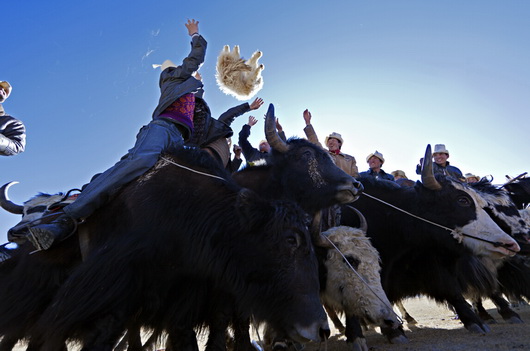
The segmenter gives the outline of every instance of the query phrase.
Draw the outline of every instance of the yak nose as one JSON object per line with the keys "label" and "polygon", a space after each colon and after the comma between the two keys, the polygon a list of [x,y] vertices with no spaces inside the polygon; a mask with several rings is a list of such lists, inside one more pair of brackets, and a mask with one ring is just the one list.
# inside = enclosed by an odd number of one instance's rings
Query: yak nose
{"label": "yak nose", "polygon": [[15,243],[20,244],[26,241],[26,238],[25,238],[28,233],[28,230],[26,226],[22,227],[18,226],[20,227],[14,227],[8,230],[8,240]]}
{"label": "yak nose", "polygon": [[509,251],[508,256],[513,256],[517,254],[521,249],[517,242],[514,240],[508,240],[510,241],[505,241],[497,242],[494,246],[498,247],[499,246],[508,251]]}

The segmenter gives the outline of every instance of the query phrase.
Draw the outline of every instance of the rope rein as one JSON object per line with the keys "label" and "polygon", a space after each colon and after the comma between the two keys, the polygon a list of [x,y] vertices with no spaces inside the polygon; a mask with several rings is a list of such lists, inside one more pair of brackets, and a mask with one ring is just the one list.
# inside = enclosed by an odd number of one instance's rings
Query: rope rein
{"label": "rope rein", "polygon": [[161,157],[161,159],[167,162],[176,166],[187,170],[198,174],[210,177],[221,180],[225,182],[227,181],[227,180],[221,177],[210,174],[204,172],[198,171],[193,169],[179,164],[165,157]]}
{"label": "rope rein", "polygon": [[[226,182],[227,180],[221,177],[199,171],[193,169],[179,164],[165,157],[159,157],[163,160],[168,163],[195,173],[217,179]],[[51,212],[40,217],[34,220],[26,222],[25,225],[29,230],[31,224],[37,223],[49,217],[56,216],[56,212]],[[76,191],[83,192],[79,189],[72,189],[67,192],[67,194],[62,198],[61,202],[65,201],[69,197],[71,192]]]}
{"label": "rope rein", "polygon": [[389,203],[378,198],[364,192],[361,194],[380,202],[386,205],[404,213],[410,216],[450,232],[453,238],[454,238],[460,243],[463,241],[463,236],[491,244],[495,247],[502,247],[509,251],[516,253],[517,252],[511,249],[505,244],[499,242],[495,242],[472,235],[464,233],[459,229],[452,229],[439,224],[418,216],[402,209]]}

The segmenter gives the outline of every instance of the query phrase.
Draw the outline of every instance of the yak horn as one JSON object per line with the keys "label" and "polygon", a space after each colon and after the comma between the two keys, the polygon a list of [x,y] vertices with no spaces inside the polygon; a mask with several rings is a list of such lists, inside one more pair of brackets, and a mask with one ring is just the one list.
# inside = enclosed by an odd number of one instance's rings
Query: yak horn
{"label": "yak horn", "polygon": [[348,208],[352,210],[358,215],[360,222],[359,229],[361,229],[366,235],[368,228],[368,227],[366,219],[362,213],[357,209],[352,206],[348,205],[347,206]]}
{"label": "yak horn", "polygon": [[281,153],[286,153],[288,150],[288,145],[280,138],[276,129],[276,119],[274,113],[274,108],[273,104],[270,104],[266,115],[265,124],[265,131],[266,139],[270,146],[275,150]]}
{"label": "yak horn", "polygon": [[421,179],[424,186],[429,189],[437,191],[441,189],[442,187],[435,177],[433,171],[432,154],[431,149],[431,145],[428,143],[423,161],[421,175]]}
{"label": "yak horn", "polygon": [[8,194],[8,189],[13,185],[19,183],[15,181],[14,181],[13,182],[7,183],[0,187],[0,206],[5,210],[11,213],[16,214],[23,214],[23,206],[13,203],[9,198],[7,192]]}
{"label": "yak horn", "polygon": [[313,217],[313,219],[310,228],[310,232],[312,240],[314,246],[328,249],[332,248],[332,247],[328,240],[324,237],[322,233],[321,226],[322,211],[317,211],[317,212]]}

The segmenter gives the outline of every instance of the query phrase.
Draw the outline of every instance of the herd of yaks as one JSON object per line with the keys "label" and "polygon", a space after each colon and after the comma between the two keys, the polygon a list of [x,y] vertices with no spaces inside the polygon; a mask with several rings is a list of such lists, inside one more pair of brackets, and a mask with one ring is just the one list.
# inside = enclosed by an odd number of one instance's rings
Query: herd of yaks
{"label": "herd of yaks", "polygon": [[[269,323],[263,347],[276,349],[330,335],[325,311],[355,350],[368,351],[361,325],[377,325],[390,342],[407,342],[400,319],[390,305],[409,297],[424,295],[453,308],[468,331],[487,334],[489,317],[480,300],[489,297],[497,306],[503,318],[513,323],[522,322],[504,297],[514,300],[530,299],[529,223],[527,178],[499,188],[484,180],[474,185],[432,174],[432,164],[426,160],[421,180],[412,187],[400,187],[393,182],[351,178],[334,166],[325,151],[303,139],[291,139],[285,143],[275,133],[274,109],[270,105],[266,120],[266,135],[274,151],[272,164],[248,168],[229,176],[198,150],[185,150],[162,158],[152,171],[124,188],[105,206],[80,226],[77,234],[49,251],[32,252],[32,246],[23,240],[28,227],[72,199],[63,194],[39,194],[20,206],[10,201],[6,193],[13,182],[0,187],[0,203],[5,210],[22,215],[22,220],[9,235],[19,246],[10,243],[0,246],[0,351],[12,350],[19,341],[26,340],[29,350],[67,350],[66,341],[75,341],[83,345],[83,350],[140,350],[153,345],[158,338],[167,338],[166,350],[198,350],[196,332],[205,327],[211,332],[205,349],[226,349],[226,330],[231,324],[237,350],[250,349],[249,318]],[[330,229],[328,222],[317,221],[323,209],[340,205],[325,218],[340,217]],[[149,328],[153,335],[143,346],[139,331]],[[403,318],[413,324],[413,319],[402,309]],[[336,314],[345,314],[345,327]],[[424,159],[432,160],[429,146]],[[127,330],[125,341],[117,344]],[[191,173],[190,168],[204,173]]]}

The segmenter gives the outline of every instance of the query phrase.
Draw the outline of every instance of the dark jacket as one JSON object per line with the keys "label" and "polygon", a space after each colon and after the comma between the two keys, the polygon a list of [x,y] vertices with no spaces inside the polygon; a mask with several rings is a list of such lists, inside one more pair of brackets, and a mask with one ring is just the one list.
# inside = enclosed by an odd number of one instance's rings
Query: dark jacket
{"label": "dark jacket", "polygon": [[372,169],[368,169],[370,170],[362,172],[358,175],[361,177],[372,177],[376,179],[382,179],[387,180],[394,181],[394,177],[390,174],[386,173],[385,171],[381,169],[379,172],[380,173],[375,173]]}
{"label": "dark jacket", "polygon": [[[462,173],[459,168],[450,165],[448,160],[445,167],[441,166],[434,162],[433,163],[433,173],[436,174],[441,174],[454,177],[454,178],[462,180],[464,177]],[[421,174],[421,165],[418,164],[417,167],[416,172],[417,174]]]}
{"label": "dark jacket", "polygon": [[[200,66],[204,61],[207,44],[206,40],[200,35],[192,36],[191,47],[191,51],[188,56],[184,59],[181,65],[177,67],[168,67],[161,73],[159,83],[161,94],[158,104],[153,113],[153,119],[157,118],[176,100],[185,94],[197,92],[203,85],[201,81],[193,77],[192,73],[198,70]],[[192,131],[189,127],[183,124],[179,124],[186,129],[188,135],[183,135],[184,139],[188,139]],[[170,118],[172,122],[179,123]]]}
{"label": "dark jacket", "polygon": [[194,134],[189,141],[189,145],[193,146],[204,147],[216,140],[222,138],[228,138],[233,135],[233,131],[230,126],[235,118],[251,110],[249,103],[244,103],[229,109],[225,112],[217,119],[211,117],[211,112],[207,104],[203,99],[203,90],[201,87],[195,95],[196,101],[202,102],[204,109],[204,113],[196,117],[194,121],[195,126],[194,130]]}
{"label": "dark jacket", "polygon": [[240,167],[242,163],[242,159],[235,158],[231,159],[226,167],[226,169],[229,173],[233,173],[237,171]]}
{"label": "dark jacket", "polygon": [[26,138],[26,133],[24,124],[19,120],[6,114],[5,113],[1,105],[0,106],[0,155],[9,156],[17,155],[25,150]]}
{"label": "dark jacket", "polygon": [[[248,140],[248,138],[250,135],[250,131],[251,127],[247,124],[244,124],[239,134],[239,145],[242,149],[243,154],[247,163],[257,161],[263,159],[267,163],[270,157],[270,153],[261,152],[256,148],[253,147]],[[282,131],[279,135],[282,140],[286,141],[285,133]]]}

